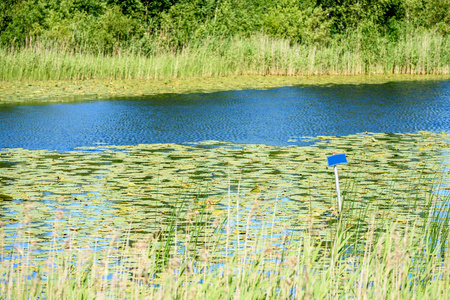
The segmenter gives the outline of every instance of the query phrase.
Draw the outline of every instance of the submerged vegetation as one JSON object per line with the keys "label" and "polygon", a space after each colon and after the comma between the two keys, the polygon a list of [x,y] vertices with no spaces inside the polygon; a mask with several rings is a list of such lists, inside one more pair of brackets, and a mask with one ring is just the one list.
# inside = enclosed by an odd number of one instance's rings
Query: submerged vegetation
{"label": "submerged vegetation", "polygon": [[104,78],[123,79],[157,79],[198,76],[262,75],[363,74],[449,74],[450,58],[450,2],[433,0],[343,1],[258,0],[246,1],[231,0],[211,1],[200,0],[156,1],[135,0],[129,1],[103,0],[75,1],[9,0],[1,4],[0,21],[0,80],[27,80]]}
{"label": "submerged vegetation", "polygon": [[[215,142],[188,145],[164,144],[129,146],[98,146],[62,153],[44,150],[5,149],[0,152],[2,193],[1,208],[2,233],[1,273],[2,277],[1,294],[6,298],[62,297],[71,298],[131,297],[216,298],[244,297],[253,298],[317,298],[346,297],[383,299],[387,297],[406,298],[438,298],[448,294],[450,275],[448,244],[449,236],[449,184],[447,135],[422,132],[417,134],[360,134],[343,137],[319,137],[314,145],[306,147],[277,147],[262,145],[238,145]],[[333,173],[326,165],[326,156],[334,151],[347,153],[350,163],[340,168],[345,212],[337,218]]]}

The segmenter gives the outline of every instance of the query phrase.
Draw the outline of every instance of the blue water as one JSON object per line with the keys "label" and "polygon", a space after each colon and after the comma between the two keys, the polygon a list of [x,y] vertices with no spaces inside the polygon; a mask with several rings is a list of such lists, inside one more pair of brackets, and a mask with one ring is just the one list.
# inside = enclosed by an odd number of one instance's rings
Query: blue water
{"label": "blue water", "polygon": [[135,98],[73,103],[62,103],[38,105],[0,105],[0,148],[47,149],[65,151],[82,146],[91,146],[101,143],[113,145],[134,145],[142,143],[184,143],[217,140],[235,143],[254,143],[280,146],[304,143],[298,137],[325,135],[345,135],[363,132],[385,132],[398,133],[422,131],[450,132],[450,81],[419,81],[364,85],[300,86],[258,90],[231,91],[211,93],[181,94],[168,94]]}

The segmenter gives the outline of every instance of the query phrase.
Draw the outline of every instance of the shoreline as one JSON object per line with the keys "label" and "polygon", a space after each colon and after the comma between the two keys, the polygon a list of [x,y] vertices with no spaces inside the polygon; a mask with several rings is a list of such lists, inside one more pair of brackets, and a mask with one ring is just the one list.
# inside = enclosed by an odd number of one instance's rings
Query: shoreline
{"label": "shoreline", "polygon": [[376,74],[374,75],[304,75],[300,76],[246,75],[207,77],[191,77],[156,79],[125,79],[121,80],[115,79],[53,80],[46,80],[0,81],[0,105],[31,104],[39,104],[65,102],[75,102],[95,100],[109,100],[127,97],[131,98],[164,94],[210,93],[214,92],[253,89],[267,89],[299,85],[301,86],[347,84],[353,85],[364,84],[382,84],[390,82],[415,81],[426,81],[431,80],[443,81],[450,80],[450,75],[418,75]]}

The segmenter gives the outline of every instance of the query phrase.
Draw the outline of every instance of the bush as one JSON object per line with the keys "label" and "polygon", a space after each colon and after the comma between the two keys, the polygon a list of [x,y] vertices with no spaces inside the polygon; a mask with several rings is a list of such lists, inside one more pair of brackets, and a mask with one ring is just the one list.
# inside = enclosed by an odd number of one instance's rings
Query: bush
{"label": "bush", "polygon": [[320,43],[326,41],[330,38],[330,28],[332,21],[321,7],[309,7],[302,9],[297,0],[285,0],[280,2],[275,6],[270,8],[263,19],[263,29],[270,35],[276,37],[286,38],[292,41],[309,44],[316,43]]}

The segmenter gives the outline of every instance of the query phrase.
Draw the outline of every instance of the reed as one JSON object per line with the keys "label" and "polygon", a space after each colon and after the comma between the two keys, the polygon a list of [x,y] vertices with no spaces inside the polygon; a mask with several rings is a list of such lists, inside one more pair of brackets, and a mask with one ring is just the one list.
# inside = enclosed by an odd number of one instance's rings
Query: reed
{"label": "reed", "polygon": [[[83,151],[60,154],[51,151],[7,150],[4,155],[12,162],[20,162],[20,169],[4,168],[4,176],[14,178],[14,185],[5,186],[2,196],[3,222],[0,227],[0,293],[2,299],[79,299],[126,298],[149,299],[184,298],[188,299],[273,298],[277,299],[304,298],[430,299],[445,298],[450,289],[449,238],[450,203],[446,136],[422,132],[403,136],[379,135],[356,135],[344,140],[331,139],[310,149],[289,147],[282,149],[259,145],[247,145],[244,149],[148,145],[102,148],[125,150],[100,153]],[[340,218],[333,214],[336,203],[332,170],[319,170],[329,149],[346,149],[352,140],[353,158],[341,175],[344,206]],[[74,177],[70,171],[61,174],[61,167],[74,162],[77,173]],[[280,174],[271,172],[285,161],[293,163]],[[46,197],[33,198],[51,187],[53,194]],[[220,161],[220,168],[208,167],[208,158],[213,165]],[[24,194],[35,188],[33,196]],[[77,198],[61,197],[70,193]],[[97,211],[91,215],[89,205]],[[383,142],[389,136],[391,145]],[[359,153],[357,139],[362,146]],[[97,185],[102,193],[95,193]],[[88,162],[96,165],[86,168]],[[215,174],[217,180],[209,180]]]}
{"label": "reed", "polygon": [[150,53],[145,53],[138,48],[123,49],[113,54],[107,54],[100,52],[93,53],[82,47],[73,49],[52,41],[42,40],[34,41],[21,48],[9,48],[4,46],[0,48],[0,80],[52,80],[98,78],[131,79],[157,79],[200,76],[204,77],[238,75],[281,75],[285,76],[329,74],[354,75],[365,74],[449,74],[450,58],[450,38],[431,32],[403,35],[398,41],[391,41],[384,37],[380,37],[370,42],[366,42],[355,33],[348,36],[338,37],[324,45],[307,45],[292,43],[287,40],[271,38],[263,34],[255,34],[249,37],[238,36],[227,38],[211,37],[201,41],[194,41],[177,50],[164,48],[156,42]]}
{"label": "reed", "polygon": [[[255,218],[260,218],[259,195],[255,195],[250,209],[239,208],[239,192],[228,194],[227,218],[212,218],[206,203],[200,203],[207,190],[200,190],[195,201],[188,207],[177,207],[159,231],[140,240],[131,241],[126,233],[121,236],[114,234],[109,238],[109,246],[98,249],[74,243],[75,236],[71,236],[63,249],[56,242],[43,259],[35,252],[33,238],[26,235],[26,223],[18,229],[16,246],[7,254],[1,244],[1,294],[3,299],[93,299],[116,298],[151,299],[182,298],[192,299],[253,298],[297,299],[310,298],[356,298],[379,299],[442,298],[450,292],[450,255],[448,247],[449,196],[439,197],[434,191],[424,192],[428,198],[424,220],[404,224],[400,222],[388,222],[375,213],[367,227],[351,220],[352,210],[348,209],[341,219],[329,224],[331,241],[324,240],[313,218],[308,219],[309,225],[300,230],[285,234],[276,224],[278,198],[274,204],[273,213],[263,220],[261,230],[253,230],[250,225]],[[63,233],[55,226],[55,236]]]}

